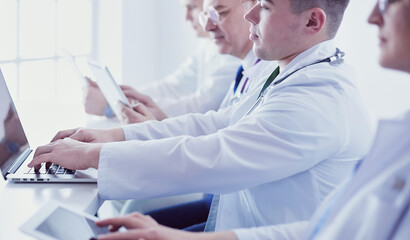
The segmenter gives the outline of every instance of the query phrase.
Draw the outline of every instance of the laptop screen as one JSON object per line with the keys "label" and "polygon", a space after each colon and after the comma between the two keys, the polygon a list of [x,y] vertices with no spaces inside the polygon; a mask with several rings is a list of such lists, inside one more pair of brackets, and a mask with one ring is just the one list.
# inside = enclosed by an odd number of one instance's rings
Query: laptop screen
{"label": "laptop screen", "polygon": [[29,148],[28,141],[24,132],[18,115],[16,109],[9,92],[4,78],[2,73],[0,69],[0,169],[4,177],[6,173],[10,168],[18,157]]}

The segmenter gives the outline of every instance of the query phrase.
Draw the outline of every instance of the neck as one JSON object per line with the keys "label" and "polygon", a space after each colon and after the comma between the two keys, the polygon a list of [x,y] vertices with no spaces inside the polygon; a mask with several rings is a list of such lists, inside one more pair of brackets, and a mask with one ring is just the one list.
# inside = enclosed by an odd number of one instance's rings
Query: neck
{"label": "neck", "polygon": [[293,59],[301,53],[302,52],[298,52],[296,53],[295,53],[286,57],[286,58],[279,60],[278,59],[278,64],[280,68],[280,69],[284,69]]}
{"label": "neck", "polygon": [[253,46],[252,42],[248,42],[251,44],[247,44],[239,54],[235,55],[237,57],[241,59],[242,60],[246,59],[245,58],[251,50]]}
{"label": "neck", "polygon": [[306,41],[309,43],[305,45],[300,47],[300,48],[290,55],[282,59],[278,60],[278,64],[280,68],[280,69],[284,69],[293,59],[303,52],[311,48],[316,45],[325,41],[329,40],[329,38],[321,37],[322,38],[318,38],[318,40],[312,41]]}

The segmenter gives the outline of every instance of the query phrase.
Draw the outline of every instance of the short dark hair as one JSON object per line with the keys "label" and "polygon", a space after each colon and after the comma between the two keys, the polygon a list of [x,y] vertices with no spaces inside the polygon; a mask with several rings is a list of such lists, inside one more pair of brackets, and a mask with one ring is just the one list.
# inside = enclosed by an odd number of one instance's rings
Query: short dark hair
{"label": "short dark hair", "polygon": [[339,28],[343,18],[344,13],[348,5],[350,0],[290,0],[290,5],[292,13],[296,14],[300,14],[304,11],[317,7],[323,9],[327,16],[328,34],[330,38],[334,38]]}

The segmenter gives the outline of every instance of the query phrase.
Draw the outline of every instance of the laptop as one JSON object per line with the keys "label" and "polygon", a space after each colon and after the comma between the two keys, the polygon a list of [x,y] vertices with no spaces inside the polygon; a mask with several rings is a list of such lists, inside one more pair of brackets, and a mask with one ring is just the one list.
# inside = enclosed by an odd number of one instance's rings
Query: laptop
{"label": "laptop", "polygon": [[44,163],[39,171],[35,171],[34,168],[28,168],[27,165],[32,159],[34,151],[31,150],[25,133],[22,126],[17,112],[1,70],[0,71],[0,155],[0,170],[2,175],[5,180],[15,182],[82,182],[84,183],[97,182],[97,169],[78,170],[76,171],[70,169],[66,169],[57,165],[53,165],[47,168]]}
{"label": "laptop", "polygon": [[93,62],[89,61],[88,65],[94,76],[96,82],[111,108],[120,122],[124,123],[123,114],[122,116],[121,109],[123,105],[133,108],[122,90],[115,80],[108,68],[109,67],[104,67],[97,64]]}

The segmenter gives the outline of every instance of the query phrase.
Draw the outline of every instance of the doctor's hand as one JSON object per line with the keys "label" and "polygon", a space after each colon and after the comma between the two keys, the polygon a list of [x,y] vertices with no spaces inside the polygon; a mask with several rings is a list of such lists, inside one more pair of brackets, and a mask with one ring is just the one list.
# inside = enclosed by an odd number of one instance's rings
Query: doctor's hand
{"label": "doctor's hand", "polygon": [[[96,225],[102,227],[109,227],[110,232],[114,232],[115,233],[101,235],[97,238],[100,240],[128,239],[133,239],[138,240],[142,239],[147,240],[168,240],[193,239],[188,237],[193,234],[186,232],[176,230],[166,227],[160,225],[153,219],[149,216],[144,215],[138,212],[122,217],[107,219],[96,222]],[[120,227],[124,227],[129,231],[123,232],[117,232]]]}
{"label": "doctor's hand", "polygon": [[[179,239],[190,240],[237,240],[236,235],[232,232],[204,233],[195,233],[184,231],[174,229],[160,225],[152,218],[136,212],[127,216],[96,221],[96,226],[104,227],[109,226],[109,230],[115,233],[101,235],[97,238],[100,240],[118,240],[122,239],[149,240],[181,240]],[[117,232],[120,227],[124,227],[129,231],[123,232]]]}
{"label": "doctor's hand", "polygon": [[126,124],[139,123],[151,120],[158,120],[155,116],[144,104],[140,103],[132,104],[132,108],[129,107],[123,104],[122,103],[121,109],[122,117],[122,121]]}
{"label": "doctor's hand", "polygon": [[85,111],[86,113],[96,115],[103,116],[104,114],[104,108],[108,105],[107,101],[98,86],[95,82],[88,78],[86,78],[89,84],[89,85],[83,88],[83,100]]}
{"label": "doctor's hand", "polygon": [[121,141],[125,141],[125,136],[122,128],[104,129],[93,129],[77,128],[75,129],[64,130],[57,133],[51,141],[52,142],[68,138],[82,142],[89,143],[103,143]]}
{"label": "doctor's hand", "polygon": [[[149,96],[140,93],[131,87],[126,85],[122,85],[120,86],[124,93],[127,98],[130,99],[130,102],[135,101],[135,100],[143,104],[146,108],[148,110],[155,116],[155,119],[160,121],[168,117]],[[139,112],[140,114],[144,114],[145,113]]]}
{"label": "doctor's hand", "polygon": [[56,141],[46,145],[37,148],[32,161],[28,165],[28,167],[33,167],[37,170],[41,168],[41,163],[45,163],[48,165],[54,163],[66,168],[74,170],[83,170],[92,167],[98,169],[100,151],[102,147],[103,143],[86,143],[77,141],[69,138],[64,138],[66,139]]}

